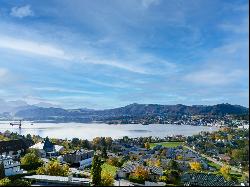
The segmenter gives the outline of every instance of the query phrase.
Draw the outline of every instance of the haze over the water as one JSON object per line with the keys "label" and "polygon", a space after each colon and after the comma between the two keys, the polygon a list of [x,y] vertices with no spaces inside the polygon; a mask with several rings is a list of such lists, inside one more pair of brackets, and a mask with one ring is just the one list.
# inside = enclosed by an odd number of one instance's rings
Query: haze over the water
{"label": "haze over the water", "polygon": [[60,106],[66,108],[73,108],[84,107],[97,109],[118,107],[133,103],[184,104],[188,105],[197,104],[204,104],[209,105],[221,103],[239,104],[248,107],[249,97],[249,63],[248,43],[249,35],[248,0],[157,0],[110,0],[106,1],[78,0],[48,0],[38,1],[0,0],[0,98],[5,101],[16,100],[23,100],[30,104],[41,103],[49,103],[54,106]]}
{"label": "haze over the water", "polygon": [[30,121],[24,121],[21,129],[11,126],[10,126],[8,121],[0,122],[0,131],[4,132],[7,130],[11,132],[16,132],[23,135],[31,134],[34,135],[38,135],[42,137],[48,136],[52,138],[68,139],[77,138],[86,139],[91,140],[96,137],[105,137],[109,136],[113,138],[113,139],[120,138],[127,136],[135,138],[138,137],[148,137],[150,136],[163,138],[167,136],[178,135],[190,136],[198,133],[202,131],[208,131],[210,132],[218,130],[218,127],[199,126],[181,125],[176,125],[154,124],[146,125],[136,124],[111,125],[100,123],[64,123],[34,123],[32,126]]}

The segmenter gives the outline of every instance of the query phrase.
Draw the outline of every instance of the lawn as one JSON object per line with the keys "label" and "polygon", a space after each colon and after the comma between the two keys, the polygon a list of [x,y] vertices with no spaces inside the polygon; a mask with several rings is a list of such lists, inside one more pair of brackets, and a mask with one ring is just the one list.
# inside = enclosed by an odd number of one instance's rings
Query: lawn
{"label": "lawn", "polygon": [[217,168],[215,169],[220,170],[221,166],[213,162],[207,160],[207,163],[210,167]]}
{"label": "lawn", "polygon": [[104,172],[108,172],[112,174],[114,176],[115,176],[117,169],[117,167],[110,165],[106,163],[105,162],[102,166],[102,171]]}
{"label": "lawn", "polygon": [[176,147],[184,144],[182,143],[184,142],[162,142],[158,143],[150,143],[150,147],[151,149],[155,147],[157,145],[161,145],[165,147]]}

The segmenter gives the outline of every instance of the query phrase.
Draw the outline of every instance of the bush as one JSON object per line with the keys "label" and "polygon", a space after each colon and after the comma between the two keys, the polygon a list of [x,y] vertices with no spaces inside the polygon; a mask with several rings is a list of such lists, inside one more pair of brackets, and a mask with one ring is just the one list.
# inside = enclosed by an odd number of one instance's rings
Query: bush
{"label": "bush", "polygon": [[68,176],[69,172],[69,166],[65,164],[61,165],[57,160],[52,160],[54,161],[51,161],[47,164],[43,166],[38,168],[36,172],[38,174],[44,175],[59,176]]}
{"label": "bush", "polygon": [[101,186],[113,186],[114,182],[114,177],[111,173],[107,172],[102,172],[101,175]]}
{"label": "bush", "polygon": [[23,157],[21,159],[21,167],[26,170],[34,170],[41,166],[42,166],[43,162],[38,156],[36,152],[34,151],[30,153],[28,153]]}
{"label": "bush", "polygon": [[9,178],[5,178],[1,180],[0,181],[0,186],[30,186],[31,184],[30,182],[22,179],[10,180]]}
{"label": "bush", "polygon": [[27,171],[31,170],[35,170],[43,165],[42,161],[41,163],[37,163],[25,165],[21,165],[21,168],[25,170],[29,170]]}
{"label": "bush", "polygon": [[136,183],[143,184],[146,182],[141,178],[131,175],[129,177],[129,181]]}

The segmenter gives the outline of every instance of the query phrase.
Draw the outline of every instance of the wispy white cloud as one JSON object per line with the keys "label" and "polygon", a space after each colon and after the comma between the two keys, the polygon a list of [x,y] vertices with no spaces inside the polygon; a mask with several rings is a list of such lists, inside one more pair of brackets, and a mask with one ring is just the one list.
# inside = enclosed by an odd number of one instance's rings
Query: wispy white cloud
{"label": "wispy white cloud", "polygon": [[40,91],[46,91],[58,93],[58,92],[65,93],[71,93],[75,94],[73,93],[80,94],[93,94],[93,95],[97,94],[97,95],[101,94],[101,92],[89,91],[84,90],[70,89],[55,87],[37,87],[32,89]]}
{"label": "wispy white cloud", "polygon": [[100,81],[87,78],[86,79],[87,81],[91,83],[107,87],[118,88],[127,88],[131,85],[122,82],[118,83],[108,82]]}
{"label": "wispy white cloud", "polygon": [[212,69],[211,70],[207,69],[205,70],[198,71],[196,72],[192,72],[191,74],[187,74],[184,78],[185,80],[196,84],[213,86],[220,85],[225,85],[233,82],[238,80],[244,72],[240,70],[233,70],[230,72],[220,71],[216,71]]}
{"label": "wispy white cloud", "polygon": [[63,50],[52,45],[47,43],[43,43],[30,40],[24,40],[16,38],[5,36],[1,36],[0,34],[0,48],[2,48],[19,51],[24,52],[31,54],[38,55],[55,58],[66,60],[68,60],[72,59],[72,57],[65,53]]}
{"label": "wispy white cloud", "polygon": [[20,99],[28,103],[28,104],[35,105],[41,103],[45,104],[43,103],[45,103],[53,105],[55,105],[59,106],[60,104],[57,102],[53,100],[46,99],[36,96],[28,95],[26,95],[20,98]]}
{"label": "wispy white cloud", "polygon": [[146,8],[147,8],[153,5],[158,5],[160,2],[160,0],[142,0],[142,6]]}
{"label": "wispy white cloud", "polygon": [[247,18],[245,18],[236,23],[232,23],[228,22],[220,24],[219,27],[220,28],[226,31],[231,32],[238,34],[245,34],[249,33],[249,19]]}
{"label": "wispy white cloud", "polygon": [[[0,34],[0,48],[16,51],[23,54],[32,55],[45,56],[45,57],[68,61],[72,65],[73,65],[72,61],[75,62],[86,64],[103,65],[124,70],[135,73],[144,74],[160,74],[160,69],[151,68],[152,66],[157,67],[156,64],[159,66],[166,66],[169,70],[173,70],[176,66],[175,64],[171,63],[148,54],[142,53],[138,53],[130,52],[131,57],[129,59],[117,58],[110,57],[105,55],[101,55],[97,54],[95,49],[88,46],[84,46],[82,51],[79,52],[79,49],[71,46],[67,46],[71,50],[66,50],[61,48],[54,44],[49,42],[40,42],[40,39],[32,39],[28,40]],[[44,37],[42,41],[47,40]],[[61,46],[65,46],[62,42]],[[63,66],[66,64],[61,62]]]}
{"label": "wispy white cloud", "polygon": [[11,74],[9,70],[5,68],[1,68],[0,66],[0,84],[3,85],[7,85],[11,82],[12,82],[14,78]]}
{"label": "wispy white cloud", "polygon": [[26,6],[17,7],[13,7],[11,10],[10,15],[14,17],[22,18],[30,16],[33,16],[34,14],[32,10],[31,11],[31,6],[29,5],[24,5]]}
{"label": "wispy white cloud", "polygon": [[0,68],[0,81],[3,80],[4,77],[7,76],[8,71],[6,71],[8,70],[4,68]]}
{"label": "wispy white cloud", "polygon": [[106,59],[99,59],[93,56],[88,56],[90,57],[80,58],[83,60],[80,62],[84,63],[88,63],[100,65],[106,65],[121,69],[136,73],[146,74],[150,73],[146,71],[144,67],[133,65],[127,63],[120,60]]}

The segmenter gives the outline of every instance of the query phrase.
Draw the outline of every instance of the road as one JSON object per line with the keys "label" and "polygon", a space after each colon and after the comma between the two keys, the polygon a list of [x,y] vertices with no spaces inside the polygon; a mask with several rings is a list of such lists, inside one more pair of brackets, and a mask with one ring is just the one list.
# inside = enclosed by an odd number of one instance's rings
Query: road
{"label": "road", "polygon": [[127,180],[122,179],[119,181],[120,180],[115,180],[114,185],[115,186],[134,186],[131,182]]}
{"label": "road", "polygon": [[[215,162],[213,163],[217,164],[221,166],[225,165],[225,164],[212,158],[213,157],[210,157],[204,154],[202,154],[198,152],[187,146],[183,146],[186,148],[194,152],[195,153],[196,153],[201,156],[212,162]],[[231,170],[236,172],[241,173],[241,169],[237,168],[233,166],[230,166]],[[243,173],[247,174],[249,173],[245,172]]]}

